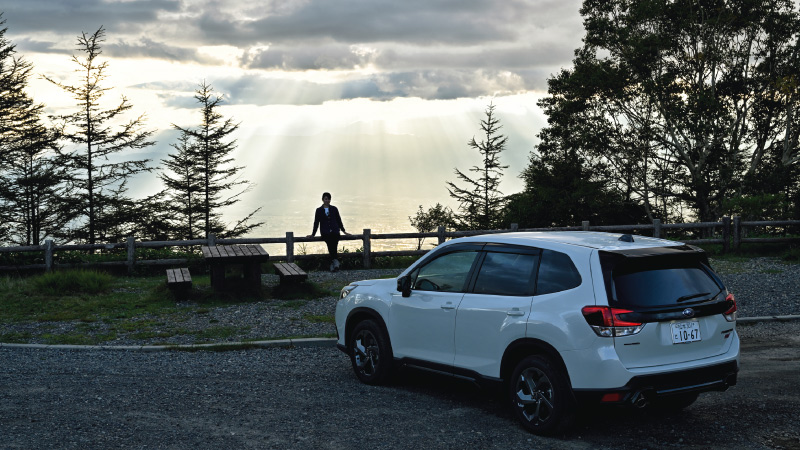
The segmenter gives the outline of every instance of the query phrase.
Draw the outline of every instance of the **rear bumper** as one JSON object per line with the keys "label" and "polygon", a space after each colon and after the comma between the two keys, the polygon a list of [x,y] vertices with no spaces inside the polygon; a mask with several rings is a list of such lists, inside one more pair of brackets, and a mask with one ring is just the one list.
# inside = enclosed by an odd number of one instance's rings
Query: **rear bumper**
{"label": "rear bumper", "polygon": [[730,361],[723,363],[705,367],[673,372],[635,376],[624,386],[610,389],[577,389],[574,392],[577,400],[584,402],[597,403],[627,403],[644,394],[650,398],[661,397],[678,394],[713,391],[723,391],[737,383],[738,361]]}

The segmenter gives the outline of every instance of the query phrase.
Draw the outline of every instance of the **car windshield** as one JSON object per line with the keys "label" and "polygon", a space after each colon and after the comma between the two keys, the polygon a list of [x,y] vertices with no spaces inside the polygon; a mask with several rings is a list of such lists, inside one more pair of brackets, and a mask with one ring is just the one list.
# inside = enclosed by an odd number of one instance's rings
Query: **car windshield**
{"label": "car windshield", "polygon": [[612,273],[612,297],[618,305],[630,308],[683,305],[706,301],[716,298],[724,289],[709,267],[697,260],[682,258],[651,257],[653,258],[633,258],[615,267]]}

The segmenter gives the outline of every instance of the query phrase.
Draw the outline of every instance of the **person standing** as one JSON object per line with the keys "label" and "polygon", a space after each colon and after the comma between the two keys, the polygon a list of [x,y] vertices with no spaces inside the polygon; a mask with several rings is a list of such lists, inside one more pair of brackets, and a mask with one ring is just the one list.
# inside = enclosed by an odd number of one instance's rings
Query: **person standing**
{"label": "person standing", "polygon": [[345,230],[338,209],[334,206],[330,204],[331,198],[331,194],[325,191],[322,195],[323,205],[316,209],[312,234],[307,237],[313,237],[319,228],[323,240],[326,244],[332,260],[330,266],[330,271],[334,272],[339,270],[340,264],[338,260],[338,244],[340,237],[340,231],[347,235],[350,235]]}

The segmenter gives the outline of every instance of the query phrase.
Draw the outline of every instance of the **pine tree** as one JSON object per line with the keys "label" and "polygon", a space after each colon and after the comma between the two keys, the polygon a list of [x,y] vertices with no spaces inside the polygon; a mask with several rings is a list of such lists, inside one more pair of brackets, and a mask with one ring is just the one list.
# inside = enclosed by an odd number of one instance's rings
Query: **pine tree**
{"label": "pine tree", "polygon": [[[173,124],[174,128],[181,132],[187,150],[183,156],[175,155],[172,160],[177,164],[169,168],[178,175],[175,180],[179,183],[183,176],[195,176],[199,183],[186,184],[173,193],[174,198],[186,198],[197,189],[198,199],[198,209],[194,208],[195,200],[187,214],[199,211],[203,237],[211,233],[227,237],[240,236],[262,225],[263,223],[248,224],[250,220],[261,208],[256,209],[231,227],[226,226],[222,219],[222,209],[238,203],[241,196],[253,187],[251,183],[238,177],[243,167],[232,165],[234,161],[231,155],[236,148],[236,140],[230,138],[240,125],[229,118],[225,118],[217,111],[223,100],[213,93],[213,88],[204,81],[196,91],[195,98],[201,106],[202,122],[196,129],[184,128]],[[238,191],[228,196],[228,191],[241,187]],[[179,164],[187,164],[183,168]]]}
{"label": "pine tree", "polygon": [[509,167],[500,164],[499,155],[505,148],[508,138],[499,133],[501,126],[499,120],[494,115],[495,106],[491,103],[485,111],[486,118],[481,121],[481,128],[486,139],[478,143],[474,138],[468,143],[469,147],[478,150],[484,160],[482,166],[474,166],[468,170],[479,175],[475,180],[456,168],[455,173],[462,182],[466,183],[467,187],[463,189],[452,182],[447,182],[448,189],[450,196],[459,202],[459,213],[454,215],[460,229],[469,229],[488,230],[499,226],[505,199],[499,188],[503,169]]}
{"label": "pine tree", "polygon": [[201,175],[200,166],[196,161],[197,152],[190,133],[183,129],[180,136],[178,143],[170,145],[178,152],[170,155],[161,162],[169,172],[163,172],[158,176],[164,183],[167,191],[171,196],[169,202],[171,210],[175,212],[177,217],[173,217],[174,229],[177,238],[193,239],[203,237],[203,224],[201,220],[204,216],[201,207],[201,194],[204,184]]}
{"label": "pine tree", "polygon": [[135,213],[118,210],[120,205],[134,205],[125,195],[126,181],[133,175],[150,170],[147,166],[148,160],[123,160],[117,153],[144,148],[153,144],[149,139],[153,131],[144,129],[144,115],[126,122],[123,116],[133,107],[123,95],[118,106],[108,109],[102,109],[100,101],[110,88],[101,87],[109,63],[99,60],[106,31],[101,27],[91,35],[84,33],[78,37],[78,47],[85,54],[85,58],[71,57],[79,67],[78,71],[82,74],[78,85],[67,85],[47,77],[46,79],[71,94],[80,108],[72,114],[56,117],[63,122],[60,132],[61,139],[75,146],[70,150],[62,152],[70,170],[70,182],[76,187],[75,203],[83,222],[74,228],[73,239],[94,243],[101,239],[118,240],[131,231],[124,228],[130,225],[119,221]]}
{"label": "pine tree", "polygon": [[[52,237],[58,234],[70,217],[60,201],[64,194],[62,163],[54,157],[54,133],[45,127],[40,120],[44,106],[36,103],[25,92],[32,69],[32,64],[15,55],[15,46],[5,38],[6,28],[0,28],[0,175],[0,214],[1,218],[0,239],[23,245],[40,245],[46,237]],[[0,13],[0,27],[6,24]]]}

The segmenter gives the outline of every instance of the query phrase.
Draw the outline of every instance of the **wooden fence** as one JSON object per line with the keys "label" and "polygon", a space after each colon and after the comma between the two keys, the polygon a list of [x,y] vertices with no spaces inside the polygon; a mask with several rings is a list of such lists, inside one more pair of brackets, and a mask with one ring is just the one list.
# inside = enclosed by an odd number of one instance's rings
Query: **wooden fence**
{"label": "wooden fence", "polygon": [[[588,231],[627,232],[650,235],[654,237],[665,237],[667,230],[706,230],[715,238],[681,241],[690,244],[721,244],[723,253],[739,249],[744,243],[800,243],[800,238],[789,237],[757,238],[746,237],[746,229],[762,227],[785,230],[789,227],[800,227],[800,220],[770,221],[743,221],[738,217],[726,217],[720,222],[709,222],[678,224],[663,224],[658,218],[650,224],[593,226],[586,220],[580,226],[520,229],[515,223],[508,229],[495,230],[447,231],[441,226],[436,232],[424,233],[392,233],[382,234],[372,233],[370,229],[364,229],[361,235],[341,235],[341,241],[362,240],[362,251],[339,255],[343,257],[362,257],[364,268],[371,268],[372,258],[388,256],[416,256],[425,254],[428,250],[371,251],[372,240],[435,238],[439,244],[450,238],[521,231]],[[48,271],[59,268],[118,266],[125,266],[130,274],[137,265],[145,266],[160,265],[169,266],[185,264],[190,260],[184,258],[149,260],[136,260],[136,249],[151,248],[212,246],[219,244],[284,244],[286,249],[285,255],[271,255],[269,260],[293,261],[320,256],[316,254],[295,254],[295,245],[322,240],[318,237],[295,237],[293,232],[287,232],[283,238],[253,238],[217,239],[213,233],[206,239],[175,241],[135,241],[134,237],[128,237],[126,242],[102,244],[75,244],[57,245],[51,240],[47,240],[44,245],[0,247],[0,253],[19,253],[44,252],[44,264],[8,265],[0,266],[0,271],[39,270]],[[126,248],[127,260],[87,263],[57,263],[54,256],[57,251],[100,251]]]}

